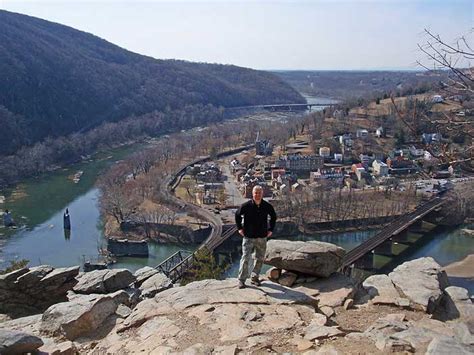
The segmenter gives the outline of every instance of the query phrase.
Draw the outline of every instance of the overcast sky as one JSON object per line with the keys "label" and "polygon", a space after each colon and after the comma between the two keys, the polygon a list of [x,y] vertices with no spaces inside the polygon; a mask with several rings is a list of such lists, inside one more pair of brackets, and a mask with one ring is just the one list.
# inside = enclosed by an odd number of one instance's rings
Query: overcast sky
{"label": "overcast sky", "polygon": [[462,35],[473,36],[472,30],[474,13],[472,0],[421,1],[417,0],[316,1],[150,1],[116,1],[108,0],[86,1],[0,0],[0,9],[26,14],[64,24],[94,34],[129,50],[161,59],[173,58],[194,61],[231,64],[259,69],[416,69],[415,61],[423,57],[416,46],[424,41],[423,31],[426,27],[451,42]]}

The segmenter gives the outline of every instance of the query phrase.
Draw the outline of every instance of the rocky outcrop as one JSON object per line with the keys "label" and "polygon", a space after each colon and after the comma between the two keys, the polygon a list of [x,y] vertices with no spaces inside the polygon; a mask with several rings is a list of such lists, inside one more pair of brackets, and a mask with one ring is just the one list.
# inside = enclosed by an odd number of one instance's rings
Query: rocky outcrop
{"label": "rocky outcrop", "polygon": [[[428,347],[427,354],[458,354],[470,353],[474,350],[472,338],[468,338],[462,333],[457,330],[459,323],[445,323],[434,319],[424,318],[417,321],[408,321],[403,318],[398,317],[399,314],[394,317],[384,317],[380,318],[374,323],[363,333],[358,337],[366,337],[375,343],[376,348],[384,352],[409,352],[424,353]],[[446,352],[447,349],[451,349],[451,351]]]}
{"label": "rocky outcrop", "polygon": [[97,270],[90,272],[81,274],[78,278],[79,282],[73,288],[74,292],[84,294],[88,294],[97,293],[102,294],[114,292],[127,287],[136,281],[136,279],[130,271],[126,269],[114,269],[110,270]]}
{"label": "rocky outcrop", "polygon": [[431,257],[426,257],[406,262],[397,267],[388,275],[374,275],[367,278],[362,285],[364,289],[372,299],[373,304],[390,304],[405,307],[411,307],[419,309],[429,313],[433,313],[438,308],[443,297],[443,290],[447,287],[448,283],[447,277],[441,266],[434,261]]}
{"label": "rocky outcrop", "polygon": [[344,249],[333,244],[315,241],[304,242],[300,241],[276,240],[270,240],[267,244],[265,263],[276,267],[290,271],[295,271],[306,274],[322,277],[327,277],[339,269],[342,263],[342,259],[345,254]]}
{"label": "rocky outcrop", "polygon": [[0,329],[0,353],[5,355],[10,354],[17,354],[30,353],[35,351],[39,348],[44,344],[42,340],[39,337],[21,332],[12,330]]}
{"label": "rocky outcrop", "polygon": [[[243,350],[253,348],[257,345],[270,344],[271,335],[275,332],[282,332],[295,328],[303,329],[307,326],[306,321],[312,319],[316,313],[316,300],[308,295],[265,280],[261,287],[249,287],[245,289],[237,289],[237,279],[228,279],[223,281],[209,280],[194,282],[183,287],[172,288],[157,294],[154,298],[142,301],[122,323],[97,345],[96,351],[106,350],[111,353],[132,351],[159,352],[167,348],[180,351],[194,345],[185,340],[192,333],[194,338],[204,336],[208,339],[207,344],[215,344],[210,349],[225,346],[231,342]],[[136,342],[129,342],[136,335]]]}
{"label": "rocky outcrop", "polygon": [[443,289],[448,286],[447,276],[439,264],[435,262],[433,258],[429,257],[422,258],[406,262],[397,267],[388,275],[393,284],[395,285],[402,295],[406,296],[414,305],[429,313],[433,312],[439,303],[443,293]]}
{"label": "rocky outcrop", "polygon": [[67,300],[66,295],[68,291],[72,289],[77,282],[75,277],[79,272],[79,267],[59,268],[55,269],[50,266],[44,265],[40,266],[20,269],[4,275],[0,275],[0,312],[9,314],[15,317],[42,312],[47,308],[53,304]]}
{"label": "rocky outcrop", "polygon": [[[67,292],[69,301],[56,304],[48,308],[43,314],[0,322],[0,332],[4,330],[18,332],[36,337],[45,344],[38,349],[42,352],[64,354],[89,353],[93,354],[112,353],[207,353],[211,354],[242,353],[279,353],[334,354],[357,353],[383,354],[392,352],[442,354],[447,353],[473,353],[474,341],[470,320],[473,304],[466,290],[458,287],[444,287],[442,282],[438,282],[441,295],[433,314],[428,315],[420,302],[425,299],[409,292],[411,283],[396,285],[390,275],[375,275],[364,281],[362,289],[357,290],[350,278],[336,272],[326,279],[278,269],[267,272],[278,280],[286,274],[285,279],[296,277],[291,288],[265,279],[259,287],[251,285],[239,290],[237,279],[198,281],[184,286],[168,288],[171,284],[164,275],[146,267],[133,277],[133,286],[124,281],[125,289],[106,294],[79,294],[72,291]],[[425,261],[412,269],[412,278],[437,277],[433,263]],[[30,272],[21,271],[8,278],[16,280],[27,274],[24,280],[52,274],[46,266]],[[430,281],[420,281],[420,285],[437,294]],[[137,298],[140,292],[152,298]],[[400,300],[405,300],[409,303],[400,308]],[[425,295],[429,292],[421,289],[420,294]],[[131,298],[135,298],[138,304],[132,303]],[[375,302],[378,298],[387,302]],[[102,285],[94,289],[107,288]]]}

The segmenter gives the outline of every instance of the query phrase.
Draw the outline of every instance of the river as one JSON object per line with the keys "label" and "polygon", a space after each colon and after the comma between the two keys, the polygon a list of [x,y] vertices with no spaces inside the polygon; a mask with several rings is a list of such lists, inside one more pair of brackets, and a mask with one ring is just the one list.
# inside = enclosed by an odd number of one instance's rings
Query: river
{"label": "river", "polygon": [[[30,266],[46,264],[58,267],[82,264],[84,260],[96,261],[99,248],[104,247],[105,243],[98,204],[99,190],[94,186],[99,175],[110,165],[144,146],[136,143],[135,145],[113,149],[99,153],[94,158],[69,167],[52,172],[36,179],[30,179],[12,189],[1,191],[0,195],[5,195],[5,200],[0,209],[10,209],[18,226],[16,229],[5,228],[0,224],[0,269],[8,266],[11,260],[28,259]],[[113,267],[126,267],[134,270],[145,265],[154,266],[178,250],[192,248],[193,246],[183,247],[172,245],[150,243],[150,258],[120,258]],[[65,234],[63,227],[63,213],[66,208],[70,210],[72,227],[70,235]],[[78,183],[73,182],[72,177],[79,171],[83,172]]]}
{"label": "river", "polygon": [[[97,257],[99,248],[105,245],[98,205],[99,192],[95,185],[97,178],[108,166],[144,146],[136,144],[129,146],[113,149],[96,154],[93,158],[65,169],[60,169],[36,179],[30,179],[12,189],[0,192],[7,199],[0,206],[0,211],[8,208],[13,212],[13,216],[20,227],[16,229],[6,229],[0,223],[0,269],[6,267],[11,260],[28,259],[30,266],[48,264],[57,267],[82,264],[84,260],[93,260]],[[426,256],[432,256],[442,265],[457,261],[474,252],[474,238],[462,235],[459,228],[438,230],[426,238],[424,243],[415,251],[404,254],[400,261]],[[181,249],[193,250],[194,246],[181,246],[150,243],[150,258],[119,258],[112,268],[125,267],[133,271],[145,265],[155,266],[173,253]],[[349,250],[370,237],[375,231],[364,231],[321,235],[299,238],[306,240],[320,240],[335,243]],[[70,236],[65,235],[62,225],[62,215],[66,207],[70,209],[72,228]],[[83,172],[79,182],[75,184],[71,177],[79,171]],[[308,102],[321,102],[322,98],[308,98]],[[235,262],[228,275],[235,275]],[[381,265],[387,260],[379,259]],[[473,291],[472,281],[468,287]]]}

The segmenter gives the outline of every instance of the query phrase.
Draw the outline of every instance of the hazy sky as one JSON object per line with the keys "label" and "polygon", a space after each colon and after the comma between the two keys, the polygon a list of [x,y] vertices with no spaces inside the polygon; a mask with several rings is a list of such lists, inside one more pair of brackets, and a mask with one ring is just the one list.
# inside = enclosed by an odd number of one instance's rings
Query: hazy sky
{"label": "hazy sky", "polygon": [[428,28],[450,42],[462,35],[472,36],[474,1],[470,0],[409,0],[401,1],[389,0],[357,1],[221,1],[114,1],[110,0],[84,1],[0,0],[0,8],[57,22],[94,34],[131,51],[162,59],[173,58],[195,61],[232,64],[259,69],[417,69],[415,62],[423,56],[417,49],[417,43],[424,42],[423,29]]}

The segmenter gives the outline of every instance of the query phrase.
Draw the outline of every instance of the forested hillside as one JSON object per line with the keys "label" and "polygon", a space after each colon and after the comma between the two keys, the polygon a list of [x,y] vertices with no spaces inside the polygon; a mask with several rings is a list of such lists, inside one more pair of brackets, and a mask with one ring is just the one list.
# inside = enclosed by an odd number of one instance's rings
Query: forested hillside
{"label": "forested hillside", "polygon": [[397,93],[404,95],[409,95],[424,92],[432,88],[441,81],[445,81],[447,77],[447,73],[442,71],[433,72],[417,71],[353,71],[349,70],[343,71],[315,71],[276,71],[275,74],[282,78],[300,92],[311,96],[330,97],[336,99],[344,100],[355,98],[377,96],[383,97],[384,94]]}
{"label": "forested hillside", "polygon": [[0,142],[0,154],[11,154],[25,144],[31,144],[50,136],[54,137],[87,130],[107,121],[114,121],[155,111],[178,109],[185,105],[204,104],[227,107],[251,105],[265,103],[305,102],[301,96],[280,78],[270,73],[227,65],[196,63],[173,60],[158,60],[128,51],[95,36],[66,26],[23,15],[0,11]]}

